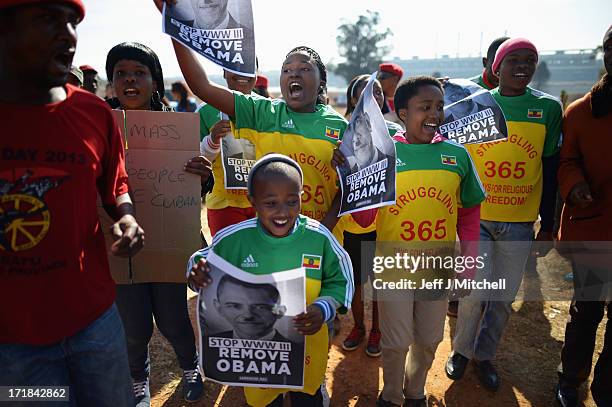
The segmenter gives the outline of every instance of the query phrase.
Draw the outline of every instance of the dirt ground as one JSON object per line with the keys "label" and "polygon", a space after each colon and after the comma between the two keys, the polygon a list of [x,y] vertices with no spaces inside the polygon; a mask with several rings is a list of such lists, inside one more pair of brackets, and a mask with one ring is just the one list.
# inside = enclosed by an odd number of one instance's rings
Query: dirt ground
{"label": "dirt ground", "polygon": [[[439,345],[434,363],[429,373],[426,386],[429,406],[467,407],[476,406],[555,406],[553,392],[568,312],[569,301],[517,301],[513,306],[513,312],[498,351],[496,363],[501,379],[501,386],[497,392],[491,392],[481,386],[472,367],[468,367],[466,374],[460,381],[454,382],[447,378],[444,371],[444,364],[451,348],[451,337],[455,327],[455,319],[447,317],[444,340]],[[352,352],[342,351],[340,344],[352,327],[351,315],[343,315],[341,334],[333,340],[327,371],[327,387],[331,397],[331,406],[369,407],[375,405],[376,398],[382,387],[382,371],[380,358],[370,358],[365,354],[363,346]],[[205,383],[205,395],[198,403],[188,404],[183,401],[180,383],[181,375],[173,350],[156,329],[151,344],[152,371],[151,376],[152,407],[165,406],[238,407],[246,406],[241,388],[230,388],[209,382]],[[569,271],[569,265],[553,250],[547,257],[538,260],[537,267],[533,264],[529,267],[523,285],[525,291],[542,292],[547,289],[549,281],[562,281],[562,277]],[[571,295],[571,283],[556,284],[554,290],[563,289],[555,298],[564,298],[561,294]],[[594,361],[598,357],[603,345],[603,329],[605,325],[601,324],[598,334]],[[191,318],[195,322],[195,297],[190,292],[188,299]],[[583,392],[584,406],[591,407],[595,406],[586,387]]]}

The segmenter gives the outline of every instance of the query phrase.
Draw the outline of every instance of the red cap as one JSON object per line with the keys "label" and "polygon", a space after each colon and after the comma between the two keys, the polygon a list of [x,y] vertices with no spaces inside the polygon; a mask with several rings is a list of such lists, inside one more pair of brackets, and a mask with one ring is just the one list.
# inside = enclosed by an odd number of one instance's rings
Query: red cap
{"label": "red cap", "polygon": [[93,66],[87,65],[82,65],[78,67],[84,72],[89,71],[93,72],[97,74],[99,72],[92,67]]}
{"label": "red cap", "polygon": [[85,17],[85,8],[82,0],[3,0],[0,3],[0,8],[4,8],[16,6],[26,5],[40,3],[68,3],[76,7],[80,16],[81,20]]}
{"label": "red cap", "polygon": [[402,77],[404,73],[403,69],[398,65],[394,63],[381,63],[379,66],[379,72],[384,72],[389,73],[396,76]]}
{"label": "red cap", "polygon": [[269,81],[267,77],[263,75],[258,75],[256,80],[255,87],[259,87],[268,88],[269,84]]}
{"label": "red cap", "polygon": [[516,50],[521,49],[527,49],[533,51],[536,55],[536,61],[537,63],[538,53],[537,49],[532,42],[524,38],[514,38],[505,41],[501,45],[496,52],[494,61],[492,65],[493,73],[497,73],[504,57],[508,54]]}

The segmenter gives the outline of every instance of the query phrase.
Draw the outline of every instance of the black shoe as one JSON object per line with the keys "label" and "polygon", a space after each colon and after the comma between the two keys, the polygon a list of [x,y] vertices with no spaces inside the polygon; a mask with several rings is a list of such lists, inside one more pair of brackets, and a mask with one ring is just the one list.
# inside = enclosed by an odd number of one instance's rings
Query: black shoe
{"label": "black shoe", "polygon": [[496,390],[499,388],[500,380],[495,368],[491,362],[492,361],[478,361],[474,360],[475,365],[478,377],[483,385],[487,388],[491,390]]}
{"label": "black shoe", "polygon": [[453,380],[458,380],[462,378],[465,372],[466,367],[468,363],[469,359],[458,353],[453,353],[448,359],[445,365],[445,369],[447,377]]}
{"label": "black shoe", "polygon": [[201,376],[197,368],[192,370],[185,370],[183,373],[183,397],[185,401],[190,403],[198,401],[203,395],[204,391],[204,384]]}
{"label": "black shoe", "polygon": [[382,397],[382,395],[380,395],[377,400],[376,403],[376,407],[401,407],[389,401],[384,400]]}
{"label": "black shoe", "polygon": [[558,403],[562,407],[578,407],[578,390],[576,387],[568,386],[562,386],[558,383],[555,390],[555,397]]}
{"label": "black shoe", "polygon": [[426,397],[421,399],[405,399],[403,406],[404,407],[427,407],[427,401]]}

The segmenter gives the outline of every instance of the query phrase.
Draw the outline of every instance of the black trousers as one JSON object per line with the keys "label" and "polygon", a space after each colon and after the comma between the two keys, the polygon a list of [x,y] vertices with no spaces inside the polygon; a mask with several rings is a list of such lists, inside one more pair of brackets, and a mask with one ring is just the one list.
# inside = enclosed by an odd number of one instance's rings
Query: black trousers
{"label": "black trousers", "polygon": [[170,343],[174,349],[181,369],[186,370],[196,369],[197,363],[197,356],[194,332],[188,314],[186,294],[186,283],[140,283],[138,284],[118,284],[116,301],[124,327],[126,336],[129,363],[132,377],[135,381],[143,381],[149,376],[150,364],[148,347],[153,331],[153,316],[158,328],[162,334]]}
{"label": "black trousers", "polygon": [[[591,390],[594,399],[612,401],[612,324],[610,320],[612,316],[612,304],[607,294],[603,293],[603,300],[595,301],[597,297],[592,295],[597,289],[598,285],[588,284],[585,288],[585,281],[593,280],[588,277],[589,272],[588,268],[578,267],[574,263],[574,285],[575,291],[574,300],[569,308],[570,318],[566,326],[565,340],[561,355],[561,364],[558,371],[561,386],[577,387],[587,380],[591,372],[593,355],[596,341],[596,333],[607,309],[607,319],[603,349],[596,363]],[[606,283],[600,285],[601,290],[606,290]],[[589,297],[582,294],[588,291]],[[612,270],[610,270],[608,275],[612,276]]]}
{"label": "black trousers", "polygon": [[[349,255],[353,268],[354,283],[356,287],[360,286],[364,283],[367,283],[367,278],[373,279],[373,263],[374,249],[370,252],[362,253],[362,242],[370,242],[374,243],[376,240],[376,231],[360,234],[355,234],[347,232],[344,232],[344,248]],[[374,248],[373,243],[371,248]],[[365,265],[362,263],[365,261]],[[368,267],[365,269],[362,267]]]}

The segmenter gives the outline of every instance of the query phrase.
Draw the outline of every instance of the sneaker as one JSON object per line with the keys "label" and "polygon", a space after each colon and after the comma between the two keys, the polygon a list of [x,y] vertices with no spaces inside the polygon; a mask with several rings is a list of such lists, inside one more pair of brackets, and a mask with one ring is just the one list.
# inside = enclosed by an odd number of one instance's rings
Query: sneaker
{"label": "sneaker", "polygon": [[355,325],[349,334],[342,344],[342,348],[347,351],[351,351],[356,349],[363,340],[365,336],[365,328],[361,328],[356,326]]}
{"label": "sneaker", "polygon": [[368,356],[373,357],[379,357],[382,353],[381,349],[380,342],[382,335],[379,329],[372,329],[369,335],[365,352]]}
{"label": "sneaker", "polygon": [[148,379],[144,381],[133,382],[133,390],[135,402],[135,407],[149,407],[151,399],[150,392],[149,383]]}
{"label": "sneaker", "polygon": [[191,370],[183,370],[183,397],[185,401],[189,402],[193,402],[197,401],[201,398],[203,394],[204,386],[201,375],[197,369]]}

